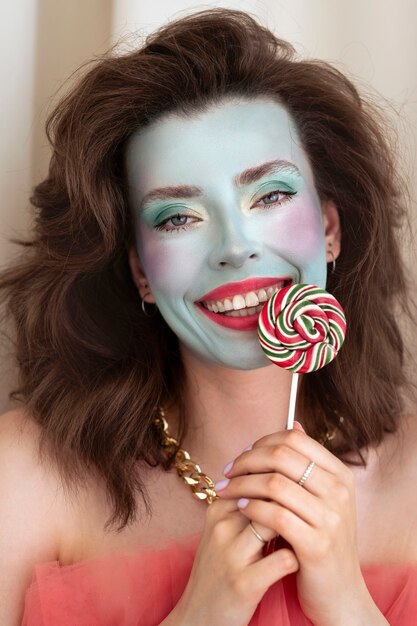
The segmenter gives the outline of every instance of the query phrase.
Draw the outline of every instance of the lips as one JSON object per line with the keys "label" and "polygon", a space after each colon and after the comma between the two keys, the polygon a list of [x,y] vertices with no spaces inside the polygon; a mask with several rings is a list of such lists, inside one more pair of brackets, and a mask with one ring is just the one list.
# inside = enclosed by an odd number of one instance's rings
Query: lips
{"label": "lips", "polygon": [[265,277],[253,278],[238,282],[229,283],[207,293],[195,304],[204,315],[221,326],[238,330],[255,330],[257,327],[259,314],[267,300],[278,290],[292,283],[292,277]]}

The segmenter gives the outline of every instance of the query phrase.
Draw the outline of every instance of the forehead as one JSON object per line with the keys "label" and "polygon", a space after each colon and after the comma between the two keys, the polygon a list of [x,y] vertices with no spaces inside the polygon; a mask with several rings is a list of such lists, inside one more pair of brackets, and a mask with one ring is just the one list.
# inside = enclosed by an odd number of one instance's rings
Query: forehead
{"label": "forehead", "polygon": [[224,101],[212,105],[206,110],[186,116],[169,114],[133,134],[128,143],[126,153],[126,164],[131,183],[148,188],[165,184],[191,183],[204,185],[210,175],[232,177],[246,169],[278,158],[293,162],[298,167],[305,178],[311,178],[311,169],[293,121],[285,108],[280,104],[270,99]]}

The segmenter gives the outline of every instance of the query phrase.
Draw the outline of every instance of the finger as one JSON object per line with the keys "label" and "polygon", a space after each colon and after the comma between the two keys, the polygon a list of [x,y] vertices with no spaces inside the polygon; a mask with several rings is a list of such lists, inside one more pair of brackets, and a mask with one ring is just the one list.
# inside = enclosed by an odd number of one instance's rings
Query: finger
{"label": "finger", "polygon": [[283,548],[263,558],[258,558],[246,566],[239,576],[239,591],[241,596],[250,602],[252,598],[257,603],[269,587],[287,575],[297,571],[299,567],[298,561],[293,551],[287,548]]}
{"label": "finger", "polygon": [[[221,521],[234,517],[232,513],[238,513],[239,511],[237,504],[237,499],[223,499],[217,498],[206,508],[205,524],[207,528],[212,528]],[[240,520],[239,516],[236,517]]]}
{"label": "finger", "polygon": [[258,597],[264,590],[291,573],[298,571],[299,567],[299,562],[294,552],[287,548],[282,548],[255,562],[248,566],[248,571],[250,586]]}
{"label": "finger", "polygon": [[[236,459],[230,471],[228,471],[227,476],[230,480],[236,477],[251,474],[277,473],[283,475],[297,484],[306,470],[310,462],[309,458],[285,444],[277,444],[267,447],[255,447],[251,450],[243,453]],[[314,495],[324,498],[330,492],[334,485],[335,480],[335,476],[316,464],[311,471],[303,486],[304,489]],[[219,495],[223,492],[218,490]]]}
{"label": "finger", "polygon": [[[222,500],[219,498],[212,502],[206,512],[206,519],[205,528],[211,535],[214,531],[217,533],[221,533],[222,541],[226,543],[237,540],[239,546],[238,553],[245,558],[252,559],[256,554],[259,559],[259,551],[262,550],[264,543],[259,540],[254,533],[248,526],[248,521],[246,517],[241,514],[237,504],[237,499],[226,499]],[[275,533],[268,527],[257,524],[254,528],[261,537],[266,542],[275,537]],[[247,528],[251,536],[244,532]],[[239,538],[243,534],[243,540]]]}
{"label": "finger", "polygon": [[245,516],[241,515],[244,525],[242,531],[240,532],[236,542],[236,548],[239,559],[243,558],[249,562],[253,562],[258,559],[264,548],[265,544],[276,537],[276,534],[274,530],[258,523],[252,522],[252,529],[248,523],[248,520]]}
{"label": "finger", "polygon": [[299,554],[299,550],[304,553],[308,547],[313,545],[314,538],[317,534],[316,530],[296,515],[291,511],[273,502],[266,502],[263,500],[251,499],[245,508],[241,508],[241,513],[254,523],[264,525],[274,530],[277,535],[281,535],[293,548],[296,554]]}
{"label": "finger", "polygon": [[285,476],[279,473],[274,473],[260,474],[259,473],[234,477],[225,488],[218,492],[220,498],[231,498],[237,501],[241,498],[271,500],[291,511],[310,525],[318,527],[323,523],[323,504],[319,497],[310,493]]}
{"label": "finger", "polygon": [[313,460],[324,469],[332,473],[343,473],[348,471],[345,465],[338,458],[316,441],[302,431],[293,429],[270,434],[263,437],[253,444],[253,448],[249,452],[255,449],[266,446],[271,446],[283,444],[305,456],[309,460]]}

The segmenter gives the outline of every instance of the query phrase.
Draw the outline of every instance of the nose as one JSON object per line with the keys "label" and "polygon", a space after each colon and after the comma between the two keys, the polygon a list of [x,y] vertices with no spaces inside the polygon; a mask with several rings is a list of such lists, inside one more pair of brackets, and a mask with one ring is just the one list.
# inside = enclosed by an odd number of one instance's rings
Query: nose
{"label": "nose", "polygon": [[250,224],[245,224],[241,221],[234,216],[220,225],[216,236],[216,243],[210,256],[209,263],[213,269],[220,269],[228,267],[232,267],[237,268],[242,267],[245,263],[255,261],[259,259],[261,255],[260,245],[255,240],[250,231]]}

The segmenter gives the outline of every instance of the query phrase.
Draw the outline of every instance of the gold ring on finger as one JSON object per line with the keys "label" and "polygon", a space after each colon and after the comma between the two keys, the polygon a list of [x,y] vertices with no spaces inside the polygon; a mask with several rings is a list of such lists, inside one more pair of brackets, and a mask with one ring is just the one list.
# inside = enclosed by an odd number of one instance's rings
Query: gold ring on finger
{"label": "gold ring on finger", "polygon": [[310,461],[305,471],[302,476],[298,482],[298,486],[299,484],[302,488],[310,475],[313,469],[316,464],[314,461]]}
{"label": "gold ring on finger", "polygon": [[252,523],[253,522],[249,522],[249,526],[254,535],[256,536],[258,540],[265,544],[267,543],[267,541],[263,539],[256,529],[254,527]]}

